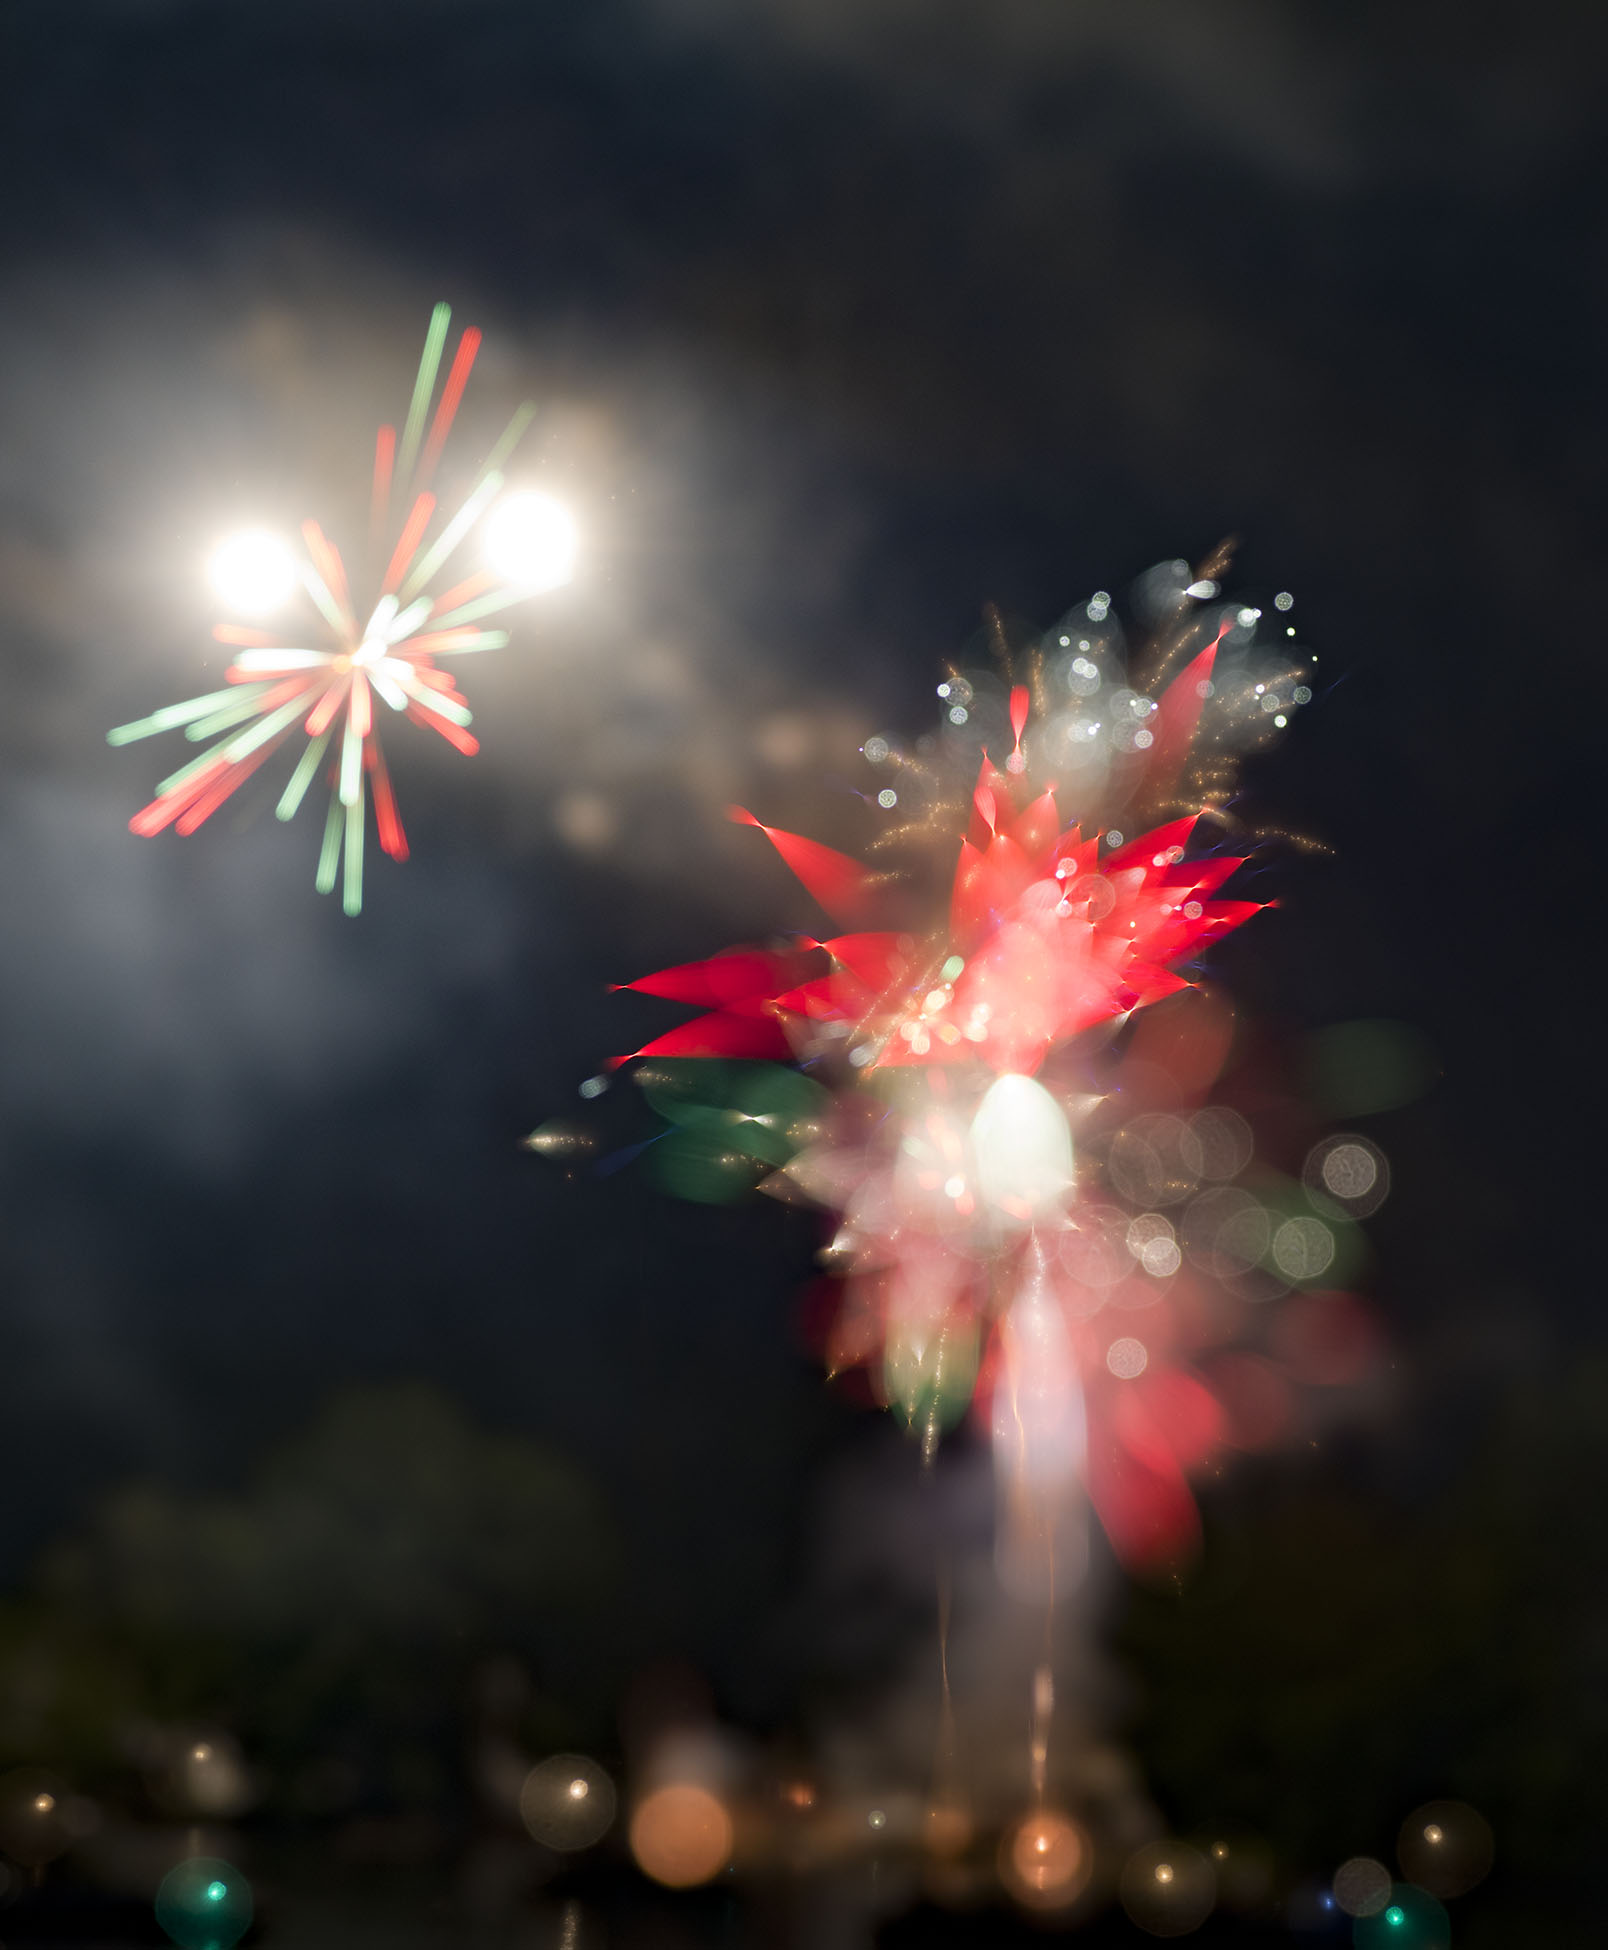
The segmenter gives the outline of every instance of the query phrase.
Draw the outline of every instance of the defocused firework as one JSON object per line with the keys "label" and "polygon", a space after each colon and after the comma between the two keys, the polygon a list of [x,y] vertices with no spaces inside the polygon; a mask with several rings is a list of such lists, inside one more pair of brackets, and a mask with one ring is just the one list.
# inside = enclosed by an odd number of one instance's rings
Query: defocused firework
{"label": "defocused firework", "polygon": [[[827,1259],[840,1293],[822,1348],[833,1373],[862,1367],[931,1453],[943,1430],[972,1408],[992,1431],[1002,1490],[1001,1563],[1023,1585],[1047,1570],[1067,1487],[1080,1482],[1123,1560],[1164,1565],[1189,1548],[1198,1522],[1186,1479],[1224,1446],[1255,1447],[1288,1418],[1289,1382],[1302,1363],[1260,1351],[1272,1294],[1330,1284],[1355,1252],[1353,1218],[1371,1207],[1319,1145],[1304,1184],[1254,1162],[1249,1124],[1209,1095],[1229,1051],[1231,1015],[1185,972],[1205,950],[1267,905],[1223,893],[1248,856],[1225,848],[1238,753],[1267,741],[1311,695],[1281,595],[1271,636],[1256,606],[1218,602],[1222,555],[1197,570],[1165,563],[1138,585],[1151,630],[1131,660],[1104,591],[1018,650],[991,616],[988,646],[1004,673],[954,668],[940,687],[942,727],[905,754],[881,737],[866,741],[865,758],[895,781],[873,795],[889,822],[873,847],[904,852],[904,872],[876,869],[793,832],[762,828],[817,905],[843,930],[677,966],[626,985],[704,1011],[633,1052],[637,1084],[669,1129],[651,1151],[661,1180],[694,1197],[721,1198],[755,1185],[837,1216]],[[1368,1333],[1344,1304],[1306,1332]],[[1340,1164],[1382,1173],[1363,1140],[1351,1140]],[[1153,1037],[1127,1028],[1172,997]],[[1077,803],[1083,824],[1062,825],[1064,801]]]}
{"label": "defocused firework", "polygon": [[[479,470],[463,500],[443,522],[431,487],[480,345],[479,330],[463,330],[436,398],[451,308],[435,306],[400,442],[395,426],[381,426],[376,441],[372,508],[378,588],[360,610],[342,556],[315,520],[303,522],[299,556],[268,535],[239,536],[214,558],[214,574],[237,609],[263,611],[299,590],[311,601],[306,618],[319,627],[298,638],[234,623],[217,624],[213,636],[235,652],[224,689],[168,707],[107,734],[115,746],[175,728],[207,748],[161,782],[152,801],[129,821],[132,832],[150,837],[170,825],[191,834],[287,741],[306,740],[275,810],[280,821],[292,818],[322,769],[331,788],[315,883],[326,894],[342,880],[344,911],[361,911],[366,810],[371,798],[380,848],[398,862],[409,854],[379,736],[380,706],[433,730],[467,756],[478,751],[468,704],[441,661],[505,646],[509,634],[484,620],[567,578],[575,541],[566,514],[543,495],[503,493],[505,466],[534,414],[531,403],[520,406]],[[489,564],[437,592],[432,587],[468,539],[478,532]],[[406,510],[389,542],[393,506]]]}

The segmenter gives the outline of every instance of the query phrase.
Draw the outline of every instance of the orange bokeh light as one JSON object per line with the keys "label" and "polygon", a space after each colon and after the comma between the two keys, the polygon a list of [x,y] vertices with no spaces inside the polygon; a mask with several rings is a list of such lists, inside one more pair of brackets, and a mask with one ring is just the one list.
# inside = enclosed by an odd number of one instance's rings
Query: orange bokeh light
{"label": "orange bokeh light", "polygon": [[999,1862],[1001,1877],[1011,1894],[1026,1907],[1050,1910],[1068,1907],[1084,1889],[1093,1866],[1092,1848],[1084,1830],[1066,1815],[1046,1808],[1031,1813],[1006,1832],[1000,1847]]}
{"label": "orange bokeh light", "polygon": [[729,1811],[714,1794],[694,1783],[671,1783],[654,1790],[637,1806],[630,1823],[629,1837],[632,1853],[643,1873],[671,1888],[688,1888],[705,1882],[717,1875],[730,1859],[733,1845],[733,1825]]}

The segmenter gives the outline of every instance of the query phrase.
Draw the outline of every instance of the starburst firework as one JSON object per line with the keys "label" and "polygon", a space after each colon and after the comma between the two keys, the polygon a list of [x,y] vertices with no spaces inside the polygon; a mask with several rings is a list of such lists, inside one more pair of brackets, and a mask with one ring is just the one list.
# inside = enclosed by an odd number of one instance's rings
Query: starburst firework
{"label": "starburst firework", "polygon": [[[302,553],[286,565],[312,606],[306,616],[316,627],[297,639],[234,623],[219,623],[212,634],[234,652],[223,689],[163,709],[107,734],[115,746],[176,728],[207,748],[160,783],[154,799],[129,821],[132,832],[151,837],[169,826],[190,835],[289,740],[306,741],[275,809],[280,820],[292,818],[322,770],[331,788],[315,883],[326,894],[342,880],[344,910],[361,911],[366,810],[371,799],[381,850],[399,862],[409,854],[380,740],[378,724],[384,709],[434,731],[467,756],[478,751],[469,707],[444,661],[505,646],[509,633],[483,623],[567,574],[562,512],[539,496],[503,497],[504,468],[535,410],[521,405],[481,467],[463,501],[443,523],[431,485],[473,366],[482,334],[470,327],[460,336],[438,399],[434,397],[451,317],[444,303],[433,313],[400,445],[395,427],[381,426],[376,443],[373,496],[375,537],[384,534],[393,500],[406,508],[370,600],[358,607],[342,556],[315,520],[301,524]],[[535,575],[478,570],[437,592],[432,586],[466,541],[495,512],[534,512],[559,550]]]}

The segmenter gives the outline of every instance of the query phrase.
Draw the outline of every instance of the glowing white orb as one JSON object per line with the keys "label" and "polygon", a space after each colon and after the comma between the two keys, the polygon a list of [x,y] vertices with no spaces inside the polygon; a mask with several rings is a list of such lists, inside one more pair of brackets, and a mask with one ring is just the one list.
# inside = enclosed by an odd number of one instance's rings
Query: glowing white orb
{"label": "glowing white orb", "polygon": [[238,614],[263,616],[285,604],[300,583],[296,558],[285,542],[268,531],[254,530],[237,534],[220,543],[210,557],[206,568],[211,588],[224,605]]}
{"label": "glowing white orb", "polygon": [[555,588],[571,580],[580,540],[574,519],[564,506],[546,494],[527,490],[501,499],[486,518],[483,530],[484,555],[489,567],[504,583],[531,592]]}
{"label": "glowing white orb", "polygon": [[1028,1077],[1008,1074],[998,1077],[984,1096],[971,1125],[970,1140],[976,1182],[989,1206],[1023,1223],[1053,1210],[1065,1197],[1073,1183],[1073,1146],[1065,1112],[1044,1087]]}

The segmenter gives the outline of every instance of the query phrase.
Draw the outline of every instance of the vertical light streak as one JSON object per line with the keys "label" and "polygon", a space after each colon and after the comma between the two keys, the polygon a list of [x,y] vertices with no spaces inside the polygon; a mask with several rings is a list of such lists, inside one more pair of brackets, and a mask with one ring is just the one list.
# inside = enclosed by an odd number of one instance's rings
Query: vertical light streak
{"label": "vertical light streak", "polygon": [[443,302],[434,306],[415,383],[413,396],[405,423],[397,469],[397,479],[404,487],[409,484],[451,316],[450,306]]}
{"label": "vertical light streak", "polygon": [[408,846],[393,794],[385,761],[378,740],[373,740],[368,748],[376,822],[382,850],[392,859],[400,862],[408,859]]}
{"label": "vertical light streak", "polygon": [[312,560],[341,620],[334,626],[350,635],[356,630],[345,569],[337,549],[326,537],[316,520],[308,519],[302,523],[302,534]]}
{"label": "vertical light streak", "polygon": [[351,731],[360,742],[368,738],[372,730],[373,720],[371,692],[366,674],[361,668],[352,671],[352,687],[349,720]]}
{"label": "vertical light streak", "polygon": [[416,551],[435,506],[435,498],[426,491],[418,496],[401,533],[382,584],[382,594],[394,595]]}
{"label": "vertical light streak", "polygon": [[340,760],[338,796],[342,804],[349,807],[356,802],[360,791],[361,773],[362,741],[349,714],[344,728]]}
{"label": "vertical light streak", "polygon": [[439,459],[460,403],[482,336],[478,329],[470,327],[462,334],[419,465],[418,479],[420,486],[428,482]]}
{"label": "vertical light streak", "polygon": [[364,837],[364,800],[361,775],[359,771],[357,791],[352,802],[345,806],[345,867],[342,906],[346,916],[354,917],[361,912],[362,900]]}
{"label": "vertical light streak", "polygon": [[339,861],[344,810],[338,798],[332,797],[329,803],[315,881],[316,890],[323,895],[333,891]]}
{"label": "vertical light streak", "polygon": [[377,432],[371,504],[371,530],[373,540],[377,543],[385,528],[388,514],[397,438],[396,429],[389,425],[382,425]]}
{"label": "vertical light streak", "polygon": [[289,821],[298,809],[326,751],[332,734],[326,731],[311,741],[302,754],[276,808],[276,818],[282,821]]}
{"label": "vertical light streak", "polygon": [[[1050,1727],[1054,1709],[1054,1680],[1051,1666],[1046,1659],[1034,1673],[1031,1730],[1031,1785],[1036,1800],[1042,1808],[1046,1797],[1047,1765]],[[1053,1612],[1053,1598],[1046,1611],[1047,1623]]]}

